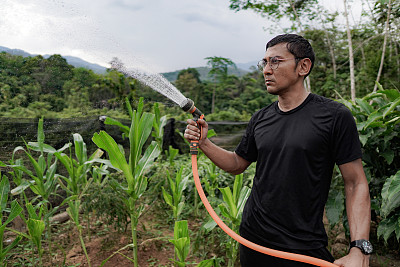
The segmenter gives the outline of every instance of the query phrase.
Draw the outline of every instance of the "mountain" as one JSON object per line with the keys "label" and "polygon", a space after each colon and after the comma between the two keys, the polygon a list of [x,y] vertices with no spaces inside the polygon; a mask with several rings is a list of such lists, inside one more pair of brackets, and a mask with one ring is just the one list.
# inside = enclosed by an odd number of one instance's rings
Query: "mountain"
{"label": "mountain", "polygon": [[[82,67],[87,69],[91,69],[94,72],[98,74],[104,74],[106,71],[106,67],[93,63],[88,62],[80,58],[71,56],[63,56],[69,64],[75,67]],[[242,63],[236,64],[237,69],[229,68],[228,70],[228,74],[235,75],[240,77],[253,70],[250,68],[257,65],[257,62],[249,62],[247,63]],[[13,55],[17,55],[25,57],[33,57],[38,55],[36,54],[31,54],[23,50],[17,49],[11,49],[6,47],[0,46],[0,52],[4,51],[5,52]],[[212,79],[208,75],[210,68],[206,67],[198,67],[196,68],[200,75],[200,79],[203,81],[208,81]],[[178,75],[181,70],[171,72],[161,73],[168,81],[172,82],[176,80]],[[44,59],[49,57],[52,55],[43,55]]]}
{"label": "mountain", "polygon": [[[92,70],[94,72],[98,74],[104,74],[106,71],[106,67],[93,63],[88,62],[80,58],[71,56],[64,56],[62,57],[66,59],[67,63],[75,67],[81,67]],[[31,54],[22,50],[18,49],[11,49],[6,47],[0,46],[0,52],[5,52],[13,55],[17,55],[25,57],[33,57],[38,55],[36,54]],[[43,55],[44,58],[48,58],[52,55]]]}
{"label": "mountain", "polygon": [[[250,66],[255,63],[245,63],[243,64],[236,64],[237,68],[236,69],[232,68],[228,68],[228,74],[231,75],[235,75],[240,77],[245,75],[246,73],[251,72]],[[208,74],[211,69],[212,68],[206,67],[196,67],[195,69],[199,72],[200,76],[200,80],[205,81],[209,81],[212,79]],[[181,70],[176,70],[178,71],[171,72],[161,73],[168,81],[172,82],[176,80],[178,75]]]}

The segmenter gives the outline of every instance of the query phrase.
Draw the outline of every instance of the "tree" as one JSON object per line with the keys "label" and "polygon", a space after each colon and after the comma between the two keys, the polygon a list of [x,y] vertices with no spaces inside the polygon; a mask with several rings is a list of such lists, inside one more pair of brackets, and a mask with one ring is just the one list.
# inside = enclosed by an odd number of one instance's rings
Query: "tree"
{"label": "tree", "polygon": [[188,68],[188,69],[183,70],[178,73],[177,79],[174,83],[178,90],[180,91],[186,96],[193,100],[196,105],[196,106],[200,107],[199,104],[199,97],[202,86],[200,79],[200,75],[198,71],[196,69],[192,68]]}
{"label": "tree", "polygon": [[209,73],[209,75],[213,77],[214,81],[214,86],[212,96],[211,114],[212,113],[214,113],[215,109],[216,86],[216,80],[222,82],[227,79],[228,73],[228,67],[231,66],[235,68],[237,68],[236,67],[235,63],[231,60],[227,58],[219,57],[213,56],[215,57],[208,57],[204,59],[208,60],[207,65],[212,68],[211,69]]}
{"label": "tree", "polygon": [[392,0],[388,0],[387,18],[385,24],[384,35],[384,39],[383,43],[382,54],[379,69],[377,75],[376,81],[374,87],[373,92],[376,92],[377,90],[378,84],[381,76],[384,63],[385,54],[386,50],[387,41],[389,32],[389,23],[390,17]]}
{"label": "tree", "polygon": [[350,69],[350,73],[351,93],[351,97],[352,101],[355,101],[356,96],[355,89],[355,83],[354,64],[354,58],[352,41],[348,15],[347,8],[347,0],[343,0],[344,4],[345,11],[346,27],[347,33],[348,47],[349,51]]}

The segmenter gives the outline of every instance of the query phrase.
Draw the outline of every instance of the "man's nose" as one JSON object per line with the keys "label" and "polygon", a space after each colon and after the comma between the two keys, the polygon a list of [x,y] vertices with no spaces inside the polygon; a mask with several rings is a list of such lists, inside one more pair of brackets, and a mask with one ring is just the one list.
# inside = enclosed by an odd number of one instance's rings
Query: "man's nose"
{"label": "man's nose", "polygon": [[264,75],[271,74],[273,70],[272,69],[270,66],[269,62],[268,64],[266,64],[263,70],[263,73]]}

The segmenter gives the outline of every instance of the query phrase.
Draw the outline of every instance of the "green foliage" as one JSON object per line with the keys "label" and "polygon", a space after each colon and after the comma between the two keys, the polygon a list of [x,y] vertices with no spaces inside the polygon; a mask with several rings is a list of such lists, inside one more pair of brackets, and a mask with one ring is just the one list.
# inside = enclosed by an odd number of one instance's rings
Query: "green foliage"
{"label": "green foliage", "polygon": [[[399,173],[400,165],[400,140],[398,134],[400,127],[400,92],[397,90],[383,90],[381,86],[379,91],[371,93],[362,98],[357,98],[354,102],[348,101],[343,98],[339,101],[346,105],[351,111],[356,121],[363,152],[363,156],[364,168],[369,184],[371,199],[371,207],[374,215],[383,217],[378,226],[378,236],[383,237],[386,242],[394,233],[399,241],[400,234],[400,198],[399,189],[400,177]],[[344,203],[342,193],[338,193],[343,190],[343,184],[338,181],[341,175],[337,175],[333,180],[331,190],[326,207],[328,218],[331,224],[335,224],[344,210]]]}
{"label": "green foliage", "polygon": [[[222,192],[224,202],[218,206],[220,210],[222,215],[228,219],[232,230],[238,232],[239,227],[244,206],[250,193],[251,189],[247,186],[243,186],[243,174],[235,176],[233,191],[228,187],[218,189]],[[239,246],[237,242],[233,239],[229,239],[229,242],[226,243],[227,248],[228,266],[234,266],[236,261]]]}
{"label": "green foliage", "polygon": [[[28,213],[28,218],[29,219],[25,220],[28,230],[29,236],[32,242],[36,247],[38,251],[39,259],[41,267],[42,265],[42,258],[44,250],[42,247],[42,236],[45,229],[45,223],[42,219],[42,214],[43,216],[44,210],[42,206],[41,206],[37,208],[34,208],[31,203],[27,203],[26,206]],[[38,210],[38,214],[37,212],[36,210]]]}
{"label": "green foliage", "polygon": [[16,200],[12,201],[10,210],[6,220],[3,223],[3,217],[7,207],[9,192],[10,194],[10,185],[7,176],[2,176],[0,171],[0,265],[4,267],[6,263],[4,261],[6,256],[12,249],[18,245],[22,238],[19,234],[12,243],[7,246],[4,246],[4,241],[3,239],[6,226],[13,221],[16,217],[20,215],[22,211],[21,207]]}
{"label": "green foliage", "polygon": [[182,267],[186,266],[186,259],[189,254],[190,248],[190,240],[188,228],[188,224],[187,220],[182,220],[184,221],[177,221],[175,222],[174,233],[174,239],[170,239],[169,241],[174,244],[176,254],[179,260],[175,259],[174,258],[174,262],[178,265],[176,266]]}
{"label": "green foliage", "polygon": [[391,234],[395,234],[397,240],[400,240],[400,170],[396,174],[388,178],[384,184],[382,190],[382,203],[380,213],[383,218],[378,227],[378,236],[383,237],[386,243]]}
{"label": "green foliage", "polygon": [[183,176],[183,166],[182,166],[176,173],[175,180],[173,180],[167,171],[167,175],[169,187],[169,191],[168,193],[164,187],[162,187],[162,194],[165,201],[173,210],[173,216],[175,220],[179,220],[179,217],[184,207],[184,198],[183,193],[187,185],[188,180],[189,176],[187,175]]}
{"label": "green foliage", "polygon": [[133,252],[134,264],[136,267],[138,265],[137,252],[137,235],[136,231],[138,220],[144,209],[144,203],[140,203],[138,208],[136,205],[138,200],[147,189],[147,182],[146,172],[154,161],[160,155],[160,149],[156,141],[152,141],[150,145],[146,149],[142,155],[143,147],[152,131],[154,118],[154,114],[143,112],[143,97],[139,102],[138,109],[132,112],[132,119],[129,134],[130,147],[129,152],[129,162],[126,161],[124,153],[120,148],[112,137],[105,132],[95,133],[92,139],[97,146],[107,152],[109,156],[109,162],[104,162],[114,168],[123,172],[127,182],[127,188],[120,185],[120,189],[124,191],[129,196],[126,202],[130,214],[132,233],[132,237],[134,248]]}

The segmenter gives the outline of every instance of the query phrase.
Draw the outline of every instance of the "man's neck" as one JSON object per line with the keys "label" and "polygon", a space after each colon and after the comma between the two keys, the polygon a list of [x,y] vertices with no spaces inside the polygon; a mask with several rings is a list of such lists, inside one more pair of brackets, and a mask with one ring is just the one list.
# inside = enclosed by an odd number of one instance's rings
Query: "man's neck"
{"label": "man's neck", "polygon": [[309,94],[309,92],[305,90],[305,88],[302,89],[304,90],[292,91],[278,96],[278,106],[281,111],[286,112],[291,110],[297,107],[302,104]]}

